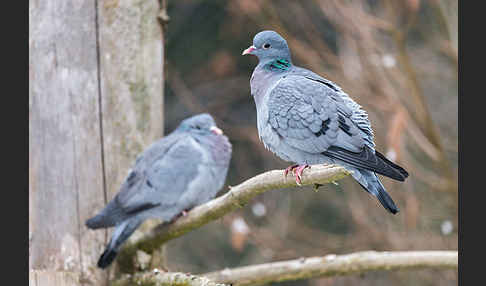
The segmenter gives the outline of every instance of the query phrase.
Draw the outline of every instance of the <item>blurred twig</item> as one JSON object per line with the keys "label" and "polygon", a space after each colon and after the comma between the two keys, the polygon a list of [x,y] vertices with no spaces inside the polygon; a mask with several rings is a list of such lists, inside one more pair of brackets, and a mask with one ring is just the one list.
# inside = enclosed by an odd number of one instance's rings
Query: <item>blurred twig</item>
{"label": "blurred twig", "polygon": [[314,257],[249,266],[208,273],[201,275],[217,282],[228,283],[235,286],[250,285],[259,285],[274,282],[278,282],[319,277],[341,276],[379,270],[401,270],[431,268],[446,269],[457,269],[458,265],[458,251],[415,251],[393,252],[384,252],[366,251],[345,255],[329,255],[322,257]]}
{"label": "blurred twig", "polygon": [[139,273],[132,276],[126,276],[116,281],[112,285],[120,286],[131,285],[184,285],[193,286],[260,285],[275,282],[323,277],[341,276],[380,270],[405,270],[431,268],[440,269],[458,269],[458,251],[417,251],[385,252],[365,251],[350,254],[337,256],[332,254],[322,257],[313,257],[254,265],[212,272],[197,276],[189,274],[169,272],[164,274],[157,270]]}
{"label": "blurred twig", "polygon": [[[414,12],[407,20],[405,27],[400,29],[398,28],[391,32],[398,50],[398,61],[403,67],[406,75],[407,75],[410,82],[411,92],[410,94],[414,102],[413,114],[418,117],[418,124],[423,127],[428,138],[437,149],[443,170],[447,177],[452,179],[453,170],[447,158],[441,141],[439,132],[436,125],[433,121],[426,103],[416,72],[412,65],[406,46],[408,32],[415,22],[416,18],[416,14]],[[386,6],[392,18],[398,18],[397,13],[398,9],[393,9],[391,4],[388,2]]]}

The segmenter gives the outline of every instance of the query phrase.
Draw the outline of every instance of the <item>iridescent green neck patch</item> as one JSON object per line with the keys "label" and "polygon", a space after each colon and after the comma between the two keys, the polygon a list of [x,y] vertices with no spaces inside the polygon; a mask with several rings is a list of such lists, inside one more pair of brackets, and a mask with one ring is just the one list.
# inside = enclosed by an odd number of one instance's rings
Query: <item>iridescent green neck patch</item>
{"label": "iridescent green neck patch", "polygon": [[288,60],[284,59],[278,59],[269,63],[267,66],[270,70],[279,70],[284,71],[289,69],[291,65],[291,64]]}

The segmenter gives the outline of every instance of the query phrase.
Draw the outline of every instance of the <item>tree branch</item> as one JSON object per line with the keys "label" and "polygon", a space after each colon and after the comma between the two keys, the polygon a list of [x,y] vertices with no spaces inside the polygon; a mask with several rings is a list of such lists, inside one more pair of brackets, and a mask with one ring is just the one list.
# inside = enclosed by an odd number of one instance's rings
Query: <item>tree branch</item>
{"label": "tree branch", "polygon": [[[154,228],[149,232],[140,236],[132,235],[130,240],[119,255],[117,260],[120,267],[120,271],[126,273],[134,273],[136,269],[133,258],[138,250],[142,250],[150,254],[166,242],[182,235],[209,222],[220,218],[226,214],[244,206],[254,197],[263,192],[275,189],[297,186],[295,178],[290,172],[286,178],[282,170],[273,170],[253,177],[234,187],[230,187],[230,191],[223,195],[193,209],[186,215],[169,224],[161,224]],[[306,169],[302,176],[302,185],[323,184],[329,183],[341,179],[351,173],[339,165],[313,165],[310,169]]]}
{"label": "tree branch", "polygon": [[329,255],[322,257],[314,257],[249,266],[202,274],[200,275],[208,278],[212,281],[220,283],[227,283],[233,285],[259,285],[274,282],[279,282],[291,280],[306,279],[318,277],[341,276],[379,270],[396,270],[419,269],[428,268],[457,269],[458,265],[458,251],[419,251],[385,252],[366,251],[345,255]]}
{"label": "tree branch", "polygon": [[260,285],[268,283],[321,277],[342,276],[380,270],[406,270],[432,268],[437,269],[458,269],[458,251],[409,251],[385,252],[365,251],[344,255],[329,255],[322,257],[313,257],[255,265],[223,270],[199,275],[198,276],[173,272],[161,273],[157,270],[150,272],[138,273],[134,275],[128,275],[114,282],[112,286],[139,285],[161,285],[168,286],[172,285],[205,286],[223,286],[230,285],[234,286],[253,285]]}
{"label": "tree branch", "polygon": [[128,275],[123,278],[118,280],[111,284],[111,286],[125,286],[138,285],[142,286],[146,285],[157,286],[179,286],[183,285],[188,286],[229,286],[225,284],[215,283],[204,277],[200,277],[193,275],[176,272],[162,273],[158,271],[153,271],[151,272],[138,273],[134,275]]}

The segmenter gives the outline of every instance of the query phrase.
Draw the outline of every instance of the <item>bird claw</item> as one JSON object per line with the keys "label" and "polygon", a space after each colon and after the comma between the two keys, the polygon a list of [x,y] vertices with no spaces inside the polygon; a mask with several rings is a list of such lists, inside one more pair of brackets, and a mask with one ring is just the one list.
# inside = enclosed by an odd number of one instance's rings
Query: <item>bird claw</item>
{"label": "bird claw", "polygon": [[301,165],[296,164],[298,165],[293,165],[286,168],[284,172],[284,175],[287,176],[288,172],[292,171],[294,174],[296,178],[296,183],[298,186],[302,186],[302,177],[301,177],[304,170],[304,169],[309,168],[310,170],[311,166],[307,164]]}
{"label": "bird claw", "polygon": [[171,223],[175,222],[178,218],[187,216],[188,212],[191,209],[188,209],[184,210],[174,217],[170,222]]}
{"label": "bird claw", "polygon": [[296,164],[294,165],[292,165],[286,168],[284,172],[284,176],[286,177],[289,172],[292,171],[300,165]]}

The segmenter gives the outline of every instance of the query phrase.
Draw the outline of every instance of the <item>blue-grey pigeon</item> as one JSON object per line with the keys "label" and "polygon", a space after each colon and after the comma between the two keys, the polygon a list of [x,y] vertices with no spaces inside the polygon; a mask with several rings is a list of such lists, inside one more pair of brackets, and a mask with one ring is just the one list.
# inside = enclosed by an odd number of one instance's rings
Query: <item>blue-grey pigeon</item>
{"label": "blue-grey pigeon", "polygon": [[286,40],[274,31],[263,31],[255,35],[252,46],[243,51],[243,55],[251,54],[258,57],[259,62],[254,70],[250,80],[251,90],[257,109],[257,124],[259,136],[265,147],[284,160],[298,163],[285,169],[285,176],[290,171],[294,172],[297,183],[301,184],[301,174],[308,164],[336,163],[353,172],[352,176],[366,191],[375,196],[388,211],[394,214],[399,211],[392,199],[386,191],[376,174],[377,173],[402,182],[409,176],[403,168],[390,161],[375,149],[372,130],[366,112],[334,83],[304,68],[298,67],[292,64],[290,52]]}
{"label": "blue-grey pigeon", "polygon": [[132,169],[120,188],[119,192],[105,207],[99,214],[86,221],[87,227],[93,229],[115,227],[110,241],[97,263],[98,267],[105,268],[112,263],[120,247],[145,219],[152,218],[159,219],[165,222],[169,222],[193,207],[212,199],[223,186],[225,181],[231,156],[232,148],[228,139],[216,125],[212,117],[208,114],[200,114],[186,119],[170,134],[154,143],[138,156]]}

